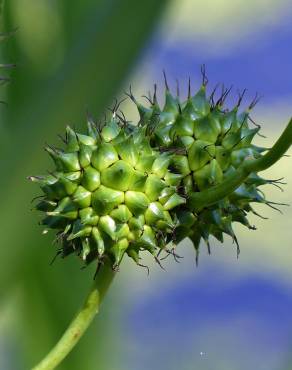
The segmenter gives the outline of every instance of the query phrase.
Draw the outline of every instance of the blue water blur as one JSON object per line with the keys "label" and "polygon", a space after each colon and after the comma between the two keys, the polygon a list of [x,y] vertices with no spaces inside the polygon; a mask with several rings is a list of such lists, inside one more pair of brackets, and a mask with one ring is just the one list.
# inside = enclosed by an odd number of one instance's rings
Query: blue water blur
{"label": "blue water blur", "polygon": [[292,338],[292,288],[277,282],[272,276],[266,278],[258,275],[243,276],[240,280],[234,281],[233,277],[218,267],[202,268],[200,273],[191,273],[187,278],[176,281],[172,279],[168,287],[155,289],[150,293],[136,297],[137,302],[127,316],[124,322],[127,339],[131,348],[127,353],[127,362],[130,369],[140,370],[149,369],[188,369],[241,370],[249,368],[271,370],[282,369],[281,364],[285,362]]}
{"label": "blue water blur", "polygon": [[206,65],[209,79],[212,87],[218,82],[223,83],[227,86],[233,85],[235,90],[248,88],[248,96],[252,97],[257,92],[264,97],[265,104],[275,99],[288,99],[292,102],[292,75],[291,71],[292,59],[292,30],[291,19],[287,17],[282,19],[277,27],[268,27],[264,30],[259,31],[255,28],[254,33],[254,37],[257,41],[246,42],[241,43],[241,36],[239,32],[238,37],[238,43],[232,45],[230,49],[217,55],[213,55],[206,51],[203,41],[195,38],[188,42],[183,41],[173,44],[165,43],[164,38],[154,38],[148,49],[148,57],[154,67],[154,72],[156,79],[162,81],[162,75],[161,71],[165,69],[168,75],[183,81],[186,89],[186,82],[189,75],[193,76],[193,80],[199,80],[199,73],[200,67],[204,62]]}

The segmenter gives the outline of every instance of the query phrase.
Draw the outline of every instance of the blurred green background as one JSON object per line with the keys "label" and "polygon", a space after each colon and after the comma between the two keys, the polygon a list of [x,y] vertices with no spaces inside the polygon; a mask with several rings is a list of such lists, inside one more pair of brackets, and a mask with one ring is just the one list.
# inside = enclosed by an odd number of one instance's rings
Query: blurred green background
{"label": "blurred green background", "polygon": [[[98,119],[116,97],[120,97],[131,82],[135,96],[140,97],[158,81],[162,103],[162,70],[166,69],[172,87],[179,78],[182,96],[186,94],[188,76],[192,78],[193,88],[198,88],[200,82],[199,65],[206,63],[211,89],[218,81],[234,86],[234,90],[248,88],[246,105],[256,91],[265,96],[254,111],[254,119],[261,124],[267,139],[257,137],[258,144],[271,145],[282,131],[292,112],[292,49],[291,2],[287,0],[276,1],[214,0],[167,0],[140,2],[136,0],[86,0],[80,1],[58,0],[10,0],[4,4],[0,31],[18,29],[15,35],[1,44],[1,61],[17,63],[17,68],[9,73],[13,81],[0,94],[8,104],[0,107],[0,190],[0,244],[0,370],[21,370],[31,368],[57,340],[82,302],[92,280],[94,265],[80,272],[80,262],[73,257],[48,265],[55,254],[54,235],[41,235],[37,214],[31,211],[31,199],[38,194],[38,189],[26,180],[27,175],[43,173],[52,164],[42,149],[46,142],[59,144],[58,134],[62,134],[67,123],[81,129],[85,127],[87,110]],[[262,207],[257,207],[269,220],[252,218],[250,222],[256,224],[258,231],[252,232],[237,226],[236,230],[241,246],[240,259],[236,259],[236,249],[228,239],[223,247],[213,240],[212,256],[208,257],[203,245],[199,269],[195,269],[193,249],[187,240],[178,247],[184,258],[179,265],[169,260],[166,264],[167,273],[161,270],[150,260],[146,260],[152,270],[149,277],[129,261],[125,262],[97,319],[76,348],[60,366],[61,370],[125,369],[238,370],[252,368],[267,370],[292,370],[292,281],[292,217],[291,207],[283,208],[284,215]],[[284,176],[288,184],[283,193],[274,187],[265,189],[269,199],[289,204],[292,197],[292,171],[291,158],[284,158],[274,168],[266,172],[266,177],[277,178]],[[138,118],[134,108],[127,100],[123,105],[124,114],[132,120]]]}

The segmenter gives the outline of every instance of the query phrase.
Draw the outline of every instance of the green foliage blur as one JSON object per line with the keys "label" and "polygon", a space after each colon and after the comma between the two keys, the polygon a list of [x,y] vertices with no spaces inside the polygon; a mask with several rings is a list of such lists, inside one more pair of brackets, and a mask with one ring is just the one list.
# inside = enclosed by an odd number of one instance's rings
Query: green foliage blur
{"label": "green foliage blur", "polygon": [[[206,63],[209,80],[209,93],[218,81],[235,85],[231,100],[237,98],[236,89],[248,88],[245,105],[257,90],[264,98],[256,108],[254,119],[261,124],[265,138],[256,137],[256,145],[269,146],[275,142],[291,115],[291,20],[292,11],[291,0],[255,0],[247,4],[247,0],[147,0],[5,0],[1,0],[0,33],[16,30],[14,34],[0,43],[0,63],[17,63],[17,68],[0,69],[0,75],[11,76],[11,83],[0,87],[0,114],[0,370],[25,370],[36,364],[57,341],[83,301],[95,272],[95,264],[82,271],[80,261],[73,256],[50,264],[56,252],[53,233],[44,236],[31,200],[40,193],[38,187],[27,180],[27,176],[42,174],[53,167],[50,158],[43,150],[44,144],[63,145],[57,134],[63,135],[67,124],[83,132],[88,111],[96,119],[103,119],[103,114],[131,83],[135,95],[138,99],[157,83],[159,101],[163,102],[163,82],[162,69],[166,70],[170,87],[175,91],[175,78],[179,79],[181,95],[186,94],[189,74],[195,91],[200,85],[199,64]],[[254,233],[236,224],[236,233],[240,242],[241,254],[238,260],[231,240],[226,238],[223,245],[212,239],[212,256],[207,256],[207,250],[202,242],[199,269],[195,268],[194,250],[187,239],[178,248],[178,253],[185,257],[178,265],[168,258],[164,263],[167,272],[163,271],[152,260],[142,259],[152,269],[149,277],[131,261],[125,261],[97,318],[75,349],[58,369],[89,370],[167,369],[194,370],[291,369],[291,322],[289,311],[292,306],[291,265],[291,231],[292,207],[282,207],[283,215],[260,206],[256,210],[269,219],[265,220],[250,216],[250,222],[258,228]],[[264,173],[264,177],[274,179],[284,177],[288,184],[281,193],[276,187],[264,188],[267,198],[283,203],[291,203],[292,193],[291,158],[285,158]],[[134,105],[127,101],[122,104],[127,118],[137,115]]]}
{"label": "green foliage blur", "polygon": [[[42,150],[44,143],[58,143],[57,134],[63,134],[65,126],[69,124],[76,128],[85,127],[86,111],[97,117],[111,104],[151,35],[156,23],[167,4],[167,0],[141,2],[134,0],[86,0],[80,1],[12,0],[4,4],[0,30],[7,32],[17,28],[16,33],[2,45],[1,60],[7,62],[16,62],[17,68],[9,73],[13,81],[0,93],[8,104],[1,107],[0,136],[1,195],[0,214],[1,245],[0,250],[0,317],[1,337],[5,338],[1,355],[5,354],[5,370],[30,368],[49,350],[59,337],[82,302],[92,279],[94,266],[85,272],[80,271],[80,263],[73,258],[65,261],[58,260],[51,267],[49,263],[54,256],[56,248],[50,244],[52,239],[42,236],[36,213],[31,212],[31,199],[38,194],[38,189],[26,180],[28,175],[42,173],[50,166],[49,160]],[[101,314],[77,348],[59,368],[65,370],[98,369],[119,369],[112,354],[119,352],[119,346],[115,338],[116,297],[110,295]]]}

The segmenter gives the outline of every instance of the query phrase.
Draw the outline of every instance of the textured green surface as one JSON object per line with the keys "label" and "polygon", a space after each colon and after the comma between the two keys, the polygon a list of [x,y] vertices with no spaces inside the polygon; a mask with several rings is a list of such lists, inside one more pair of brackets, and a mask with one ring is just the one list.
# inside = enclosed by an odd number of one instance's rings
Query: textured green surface
{"label": "textured green surface", "polygon": [[222,243],[224,234],[229,235],[235,243],[239,254],[239,245],[233,227],[236,222],[254,230],[247,218],[248,213],[256,214],[251,203],[261,203],[271,207],[276,203],[267,200],[260,186],[272,184],[278,187],[282,180],[266,180],[256,173],[268,168],[281,159],[292,143],[292,120],[288,125],[278,141],[272,148],[257,147],[252,142],[255,135],[259,133],[260,127],[253,128],[250,124],[250,112],[258,101],[257,95],[245,110],[241,111],[242,94],[233,108],[229,110],[223,105],[230,90],[223,88],[219,98],[214,99],[215,89],[209,97],[206,93],[207,78],[202,68],[203,84],[193,96],[190,88],[187,100],[181,102],[179,97],[172,96],[165,76],[165,103],[163,109],[158,105],[155,88],[153,97],[149,97],[150,107],[144,107],[138,102],[130,90],[129,96],[137,106],[140,116],[139,122],[132,124],[123,119],[115,108],[103,124],[87,121],[87,135],[77,133],[67,126],[63,149],[47,146],[46,150],[54,161],[55,170],[44,176],[31,176],[30,180],[39,184],[43,193],[42,197],[36,205],[36,209],[45,213],[42,223],[47,233],[52,229],[57,231],[56,238],[60,245],[58,252],[62,257],[75,253],[82,259],[85,265],[97,260],[99,265],[110,258],[113,269],[117,269],[126,253],[140,266],[141,252],[146,251],[151,253],[158,263],[161,251],[175,256],[174,247],[188,236],[192,241],[198,258],[200,242],[205,240],[210,254],[209,238],[213,236]]}
{"label": "textured green surface", "polygon": [[45,213],[41,222],[45,227],[44,232],[57,231],[56,238],[60,247],[58,253],[63,257],[75,253],[82,259],[85,265],[97,260],[99,264],[109,259],[114,269],[118,269],[125,253],[140,265],[140,251],[145,250],[157,257],[158,253],[165,249],[172,238],[176,218],[172,219],[169,212],[180,204],[186,203],[186,199],[177,193],[181,173],[176,174],[178,181],[173,181],[173,173],[168,170],[171,160],[171,155],[151,147],[151,138],[147,132],[148,128],[126,124],[117,117],[118,113],[114,110],[109,119],[103,126],[95,125],[92,121],[88,122],[87,135],[77,133],[67,126],[63,151],[51,146],[45,147],[55,163],[55,170],[44,176],[30,176],[30,180],[39,184],[42,191],[42,197],[36,204],[36,209]]}
{"label": "textured green surface", "polygon": [[267,199],[261,187],[270,184],[278,186],[282,179],[268,180],[261,177],[256,173],[268,168],[278,161],[290,147],[292,142],[292,123],[291,119],[283,133],[277,142],[271,149],[257,146],[253,144],[253,139],[256,134],[260,135],[260,126],[256,125],[250,117],[251,112],[258,101],[258,95],[253,99],[245,110],[240,109],[245,91],[240,95],[236,104],[230,109],[226,107],[225,101],[231,90],[223,87],[221,93],[216,93],[217,86],[209,96],[205,90],[208,82],[203,65],[201,73],[203,81],[200,89],[193,94],[189,83],[188,96],[184,102],[179,96],[172,96],[165,74],[165,102],[163,107],[159,106],[156,95],[156,86],[153,95],[149,97],[150,106],[144,107],[133,97],[131,90],[129,95],[137,107],[140,117],[139,125],[146,127],[150,133],[152,146],[160,148],[163,156],[168,159],[166,166],[168,172],[167,177],[173,181],[176,195],[184,198],[185,202],[174,207],[170,213],[172,219],[176,220],[173,230],[173,240],[176,244],[186,237],[191,239],[196,250],[198,260],[200,242],[204,240],[210,253],[209,237],[213,236],[222,244],[224,235],[229,235],[235,243],[239,254],[239,245],[234,230],[234,223],[240,223],[250,229],[254,229],[247,218],[248,214],[257,214],[253,207],[253,203],[261,203],[273,208],[277,203],[272,202]]}

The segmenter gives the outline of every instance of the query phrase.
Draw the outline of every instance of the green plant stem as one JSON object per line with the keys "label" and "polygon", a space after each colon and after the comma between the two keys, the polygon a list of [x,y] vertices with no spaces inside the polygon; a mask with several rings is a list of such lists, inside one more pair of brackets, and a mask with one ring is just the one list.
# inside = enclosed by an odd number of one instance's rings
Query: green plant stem
{"label": "green plant stem", "polygon": [[100,268],[93,285],[82,307],[61,338],[53,348],[40,363],[35,366],[32,370],[48,370],[55,369],[74,347],[82,336],[98,312],[101,303],[114,277],[115,273],[109,265],[105,264]]}
{"label": "green plant stem", "polygon": [[271,149],[264,155],[260,158],[256,159],[246,160],[235,172],[230,175],[221,183],[209,189],[197,193],[193,193],[190,197],[190,204],[192,209],[198,211],[205,207],[209,206],[221,200],[230,194],[240,186],[252,172],[260,172],[270,167],[282,157],[292,144],[292,118],[280,137]]}

